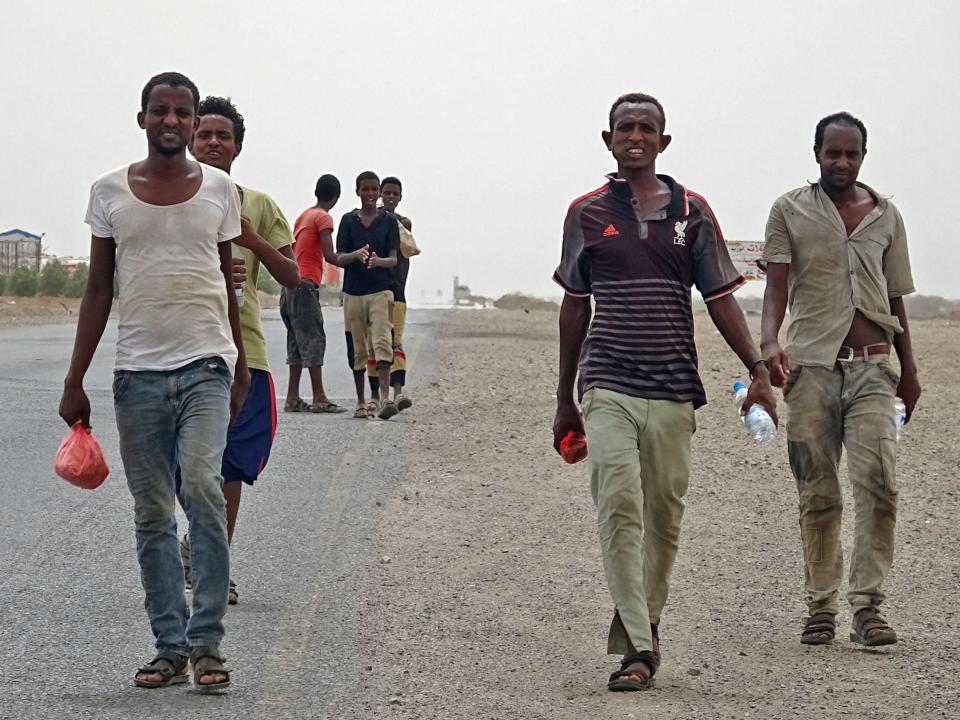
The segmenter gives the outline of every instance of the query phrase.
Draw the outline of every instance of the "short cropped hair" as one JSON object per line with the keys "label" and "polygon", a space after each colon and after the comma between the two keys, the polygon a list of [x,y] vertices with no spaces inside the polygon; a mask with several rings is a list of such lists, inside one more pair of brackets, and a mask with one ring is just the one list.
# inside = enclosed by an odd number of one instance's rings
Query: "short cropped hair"
{"label": "short cropped hair", "polygon": [[341,186],[339,181],[333,174],[325,174],[320,176],[316,183],[315,192],[315,197],[320,201],[330,201],[339,197],[341,193]]}
{"label": "short cropped hair", "polygon": [[402,186],[401,182],[397,177],[393,176],[389,176],[380,181],[381,187],[388,184],[392,184],[397,186],[402,193]]}
{"label": "short cropped hair", "polygon": [[658,110],[661,116],[661,133],[665,131],[666,119],[663,107],[659,100],[649,94],[641,93],[627,93],[619,97],[613,104],[609,113],[609,121],[610,129],[613,130],[613,119],[616,109],[622,104],[637,104],[648,103],[654,105]]}
{"label": "short cropped hair", "polygon": [[375,172],[369,170],[360,173],[356,179],[356,188],[359,189],[361,183],[366,180],[373,180],[377,181],[378,185],[380,184],[379,178]]}
{"label": "short cropped hair", "polygon": [[230,99],[214,96],[208,96],[200,103],[197,115],[201,117],[207,115],[219,115],[228,119],[232,122],[234,130],[234,139],[238,145],[242,145],[245,133],[245,128],[244,119]]}
{"label": "short cropped hair", "polygon": [[815,153],[819,153],[823,143],[826,128],[832,124],[857,128],[860,132],[862,137],[862,151],[866,153],[867,137],[867,132],[864,123],[847,112],[838,112],[827,116],[820,120],[817,125],[815,130],[814,149]]}
{"label": "short cropped hair", "polygon": [[191,80],[181,73],[169,71],[161,73],[151,78],[144,87],[141,94],[141,111],[146,111],[150,95],[152,91],[156,86],[163,85],[168,85],[172,87],[185,87],[191,91],[194,99],[194,113],[199,112],[200,94],[198,88]]}

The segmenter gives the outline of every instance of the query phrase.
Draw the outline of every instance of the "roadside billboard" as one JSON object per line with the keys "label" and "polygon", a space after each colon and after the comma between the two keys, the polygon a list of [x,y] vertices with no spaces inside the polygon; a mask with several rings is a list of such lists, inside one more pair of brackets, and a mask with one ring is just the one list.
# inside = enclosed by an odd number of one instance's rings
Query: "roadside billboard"
{"label": "roadside billboard", "polygon": [[755,264],[761,257],[764,246],[764,241],[755,242],[731,241],[727,240],[726,244],[731,258],[737,271],[747,280],[765,280],[766,274]]}

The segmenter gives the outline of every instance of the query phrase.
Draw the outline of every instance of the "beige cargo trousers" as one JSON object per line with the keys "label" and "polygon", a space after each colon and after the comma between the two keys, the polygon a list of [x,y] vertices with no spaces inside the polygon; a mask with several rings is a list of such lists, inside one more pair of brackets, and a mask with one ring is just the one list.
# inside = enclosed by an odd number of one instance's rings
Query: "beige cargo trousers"
{"label": "beige cargo trousers", "polygon": [[841,536],[842,497],[838,472],[842,449],[846,449],[848,470],[854,501],[854,539],[846,597],[854,613],[866,607],[878,607],[885,598],[881,586],[892,565],[897,508],[897,489],[895,479],[896,445],[895,392],[899,379],[885,354],[839,362],[834,367],[794,366],[784,396],[790,412],[787,425],[789,462],[797,484],[805,571],[806,601],[811,615],[822,612],[838,614],[838,594],[843,572]]}
{"label": "beige cargo trousers", "polygon": [[608,653],[626,654],[629,641],[637,651],[653,650],[650,623],[658,624],[668,595],[669,579],[676,557],[689,475],[691,438],[696,428],[693,403],[636,398],[606,389],[594,388],[586,392],[581,403],[588,445],[592,495],[597,512],[604,567],[610,593],[616,609],[608,637]]}

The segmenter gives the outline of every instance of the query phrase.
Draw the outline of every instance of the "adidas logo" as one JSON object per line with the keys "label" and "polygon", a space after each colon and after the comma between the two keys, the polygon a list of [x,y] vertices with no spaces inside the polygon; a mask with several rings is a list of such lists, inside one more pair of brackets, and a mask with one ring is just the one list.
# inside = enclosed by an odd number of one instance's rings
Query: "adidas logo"
{"label": "adidas logo", "polygon": [[619,232],[612,223],[606,227],[602,233],[603,237],[613,237],[619,235]]}

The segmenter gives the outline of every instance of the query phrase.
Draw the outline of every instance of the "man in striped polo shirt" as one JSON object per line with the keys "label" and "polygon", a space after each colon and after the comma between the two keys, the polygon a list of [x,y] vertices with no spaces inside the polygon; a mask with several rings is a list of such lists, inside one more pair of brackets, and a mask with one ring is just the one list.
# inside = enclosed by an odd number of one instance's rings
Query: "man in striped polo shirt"
{"label": "man in striped polo shirt", "polygon": [[[694,410],[707,402],[698,373],[690,288],[696,284],[719,331],[753,378],[743,410],[758,402],[776,419],[776,403],[765,366],[732,293],[745,282],[731,263],[718,223],[705,199],[655,171],[656,158],[669,144],[662,105],[650,95],[630,94],[619,97],[610,110],[610,130],[601,133],[619,168],[602,187],[572,202],[564,224],[562,258],[553,278],[565,291],[560,317],[560,366],[554,434],[555,447],[569,430],[585,432],[589,448],[592,493],[597,510],[605,572],[615,609],[608,640],[608,652],[623,654],[620,670],[610,677],[609,690],[638,690],[649,687],[660,663],[658,627],[667,596],[669,576],[675,559],[689,473],[691,437],[695,429]],[[577,369],[582,416],[573,397]],[[591,294],[597,304],[591,323]]]}

